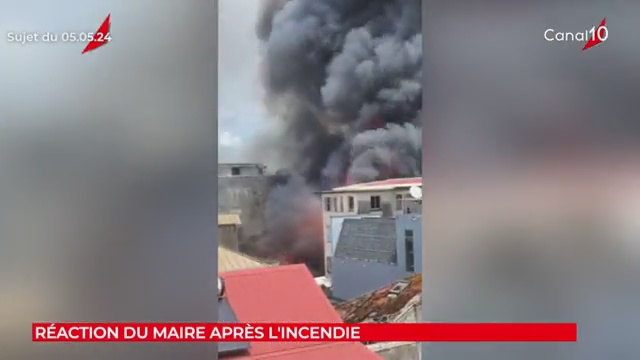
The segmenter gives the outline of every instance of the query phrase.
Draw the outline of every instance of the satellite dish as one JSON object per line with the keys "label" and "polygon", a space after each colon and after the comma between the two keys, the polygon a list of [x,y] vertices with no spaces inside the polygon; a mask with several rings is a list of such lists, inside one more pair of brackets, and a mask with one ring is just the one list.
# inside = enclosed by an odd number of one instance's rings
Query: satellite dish
{"label": "satellite dish", "polygon": [[219,277],[218,278],[218,298],[222,298],[224,295],[224,284],[223,280]]}
{"label": "satellite dish", "polygon": [[414,198],[420,200],[422,199],[422,191],[421,187],[417,186],[411,186],[409,190],[410,195]]}

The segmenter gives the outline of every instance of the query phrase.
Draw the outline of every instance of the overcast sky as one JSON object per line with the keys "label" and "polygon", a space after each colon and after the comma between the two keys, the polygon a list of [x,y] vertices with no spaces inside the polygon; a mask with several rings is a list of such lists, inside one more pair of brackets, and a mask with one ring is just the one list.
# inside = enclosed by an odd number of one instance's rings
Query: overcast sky
{"label": "overcast sky", "polygon": [[245,144],[250,143],[252,138],[265,126],[266,120],[261,101],[261,88],[258,81],[259,44],[254,31],[260,2],[253,0],[219,0],[219,76],[218,80],[219,108],[219,161],[253,161]]}

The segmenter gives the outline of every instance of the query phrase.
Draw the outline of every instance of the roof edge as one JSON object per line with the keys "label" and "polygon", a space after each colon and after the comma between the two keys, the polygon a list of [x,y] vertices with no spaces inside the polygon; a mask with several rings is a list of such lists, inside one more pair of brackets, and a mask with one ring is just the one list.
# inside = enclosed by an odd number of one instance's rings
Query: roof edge
{"label": "roof edge", "polygon": [[256,258],[246,254],[230,249],[223,245],[218,245],[218,249],[220,249],[221,248],[234,254],[249,260],[265,265],[276,266],[280,264],[276,261],[270,262],[262,259]]}

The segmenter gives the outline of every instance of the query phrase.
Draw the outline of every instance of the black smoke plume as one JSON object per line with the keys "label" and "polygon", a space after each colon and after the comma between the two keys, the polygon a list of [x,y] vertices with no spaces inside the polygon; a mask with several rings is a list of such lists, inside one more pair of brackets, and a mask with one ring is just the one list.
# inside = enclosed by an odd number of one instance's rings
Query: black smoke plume
{"label": "black smoke plume", "polygon": [[[316,196],[310,196],[318,191],[350,183],[421,175],[421,75],[422,57],[421,4],[420,0],[272,0],[264,2],[257,26],[257,33],[264,50],[261,74],[266,95],[265,103],[275,122],[274,133],[267,134],[280,163],[284,163],[295,175],[272,191],[266,216],[268,224],[279,224],[277,232],[269,231],[269,242],[273,244],[289,244],[288,249],[322,249],[322,239],[314,232],[303,232],[308,236],[296,239],[286,238],[302,232],[281,230],[308,225],[306,212],[289,211],[309,207],[300,203],[314,199],[318,221],[321,208]],[[305,263],[310,261],[308,251],[302,251]],[[319,251],[312,252],[316,259]]]}

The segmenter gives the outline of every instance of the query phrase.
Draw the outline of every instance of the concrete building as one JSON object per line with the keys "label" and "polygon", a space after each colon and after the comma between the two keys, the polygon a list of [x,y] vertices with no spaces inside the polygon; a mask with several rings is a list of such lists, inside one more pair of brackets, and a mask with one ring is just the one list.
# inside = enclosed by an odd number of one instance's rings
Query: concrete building
{"label": "concrete building", "polygon": [[[336,309],[346,323],[408,323],[421,322],[422,306],[422,274],[416,274],[409,277],[387,285],[381,288],[345,302],[335,305]],[[420,343],[412,342],[380,342],[367,344],[368,348],[388,360],[421,360],[421,350]]]}
{"label": "concrete building", "polygon": [[218,165],[218,177],[237,176],[258,176],[265,175],[266,170],[266,166],[262,164],[256,163],[223,163]]}
{"label": "concrete building", "polygon": [[325,250],[326,258],[329,258],[325,268],[331,268],[330,259],[335,250],[337,236],[341,231],[343,220],[348,219],[367,218],[384,216],[393,217],[397,215],[419,213],[421,212],[421,201],[412,197],[409,192],[410,187],[422,185],[422,178],[402,178],[351,185],[332,189],[322,194]]}
{"label": "concrete building", "polygon": [[261,164],[218,164],[219,175],[218,180],[218,211],[222,213],[235,214],[239,215],[243,226],[243,232],[240,241],[241,245],[244,239],[250,238],[262,235],[265,229],[264,212],[271,184],[271,177],[266,174],[266,167]]}
{"label": "concrete building", "polygon": [[407,214],[397,215],[395,219],[398,260],[398,266],[404,269],[407,274],[421,272],[422,268],[422,215],[415,213],[413,214]]}

